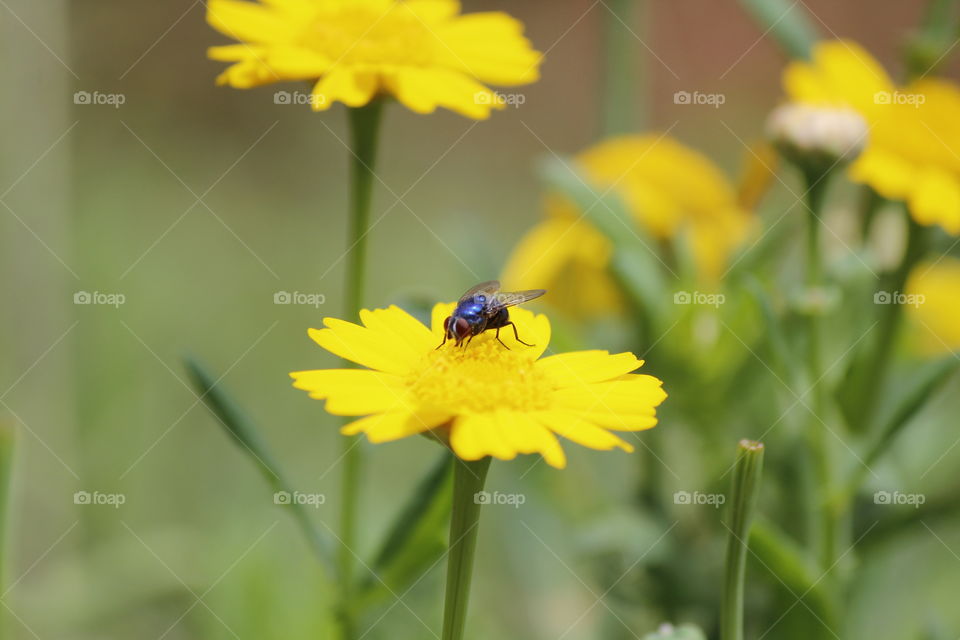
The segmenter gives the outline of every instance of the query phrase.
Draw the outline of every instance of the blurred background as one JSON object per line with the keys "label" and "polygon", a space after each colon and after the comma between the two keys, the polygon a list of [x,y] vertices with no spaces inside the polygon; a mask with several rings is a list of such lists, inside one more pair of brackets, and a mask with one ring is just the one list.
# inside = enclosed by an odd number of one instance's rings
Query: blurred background
{"label": "blurred background", "polygon": [[[245,92],[213,86],[222,64],[206,60],[205,49],[227,41],[206,26],[202,0],[157,2],[1,0],[0,260],[3,264],[0,346],[0,423],[17,434],[0,613],[7,638],[323,638],[324,597],[309,549],[251,465],[218,428],[187,382],[181,358],[191,354],[208,365],[262,427],[299,489],[330,497],[313,515],[336,527],[339,443],[335,419],[290,385],[288,371],[333,365],[336,361],[309,341],[305,330],[340,312],[346,232],[347,130],[343,105],[318,115],[302,105],[275,104],[274,91],[301,88],[279,85]],[[506,10],[523,21],[535,48],[546,53],[541,82],[519,88],[526,102],[478,123],[444,111],[425,118],[392,104],[386,111],[373,212],[367,304],[454,299],[473,282],[496,277],[518,238],[541,217],[543,187],[535,169],[542,158],[577,153],[611,132],[664,131],[711,157],[735,181],[770,109],[780,101],[780,73],[787,59],[739,4],[693,0],[625,3],[561,0],[516,3],[467,0],[463,11]],[[473,638],[637,638],[664,619],[714,624],[703,608],[681,602],[665,609],[640,600],[661,589],[713,594],[719,589],[723,529],[711,505],[684,511],[696,535],[676,544],[698,545],[703,571],[671,585],[662,583],[650,544],[666,534],[630,508],[643,472],[637,457],[568,448],[570,467],[563,473],[529,462],[493,465],[488,488],[528,496],[522,508],[492,507],[484,513],[470,626]],[[850,605],[847,638],[926,638],[930,627],[960,633],[960,522],[946,518],[879,541],[855,560],[866,568]],[[906,37],[924,9],[919,1],[803,1],[822,37],[856,39],[897,75]],[[438,452],[426,439],[370,448],[361,509],[363,548],[369,551]],[[427,638],[439,627],[443,563],[369,620],[369,638]],[[662,455],[676,471],[665,492],[722,482],[681,452],[705,444],[664,406]],[[911,432],[900,461],[909,466],[913,444],[946,456],[922,482],[932,490],[949,481],[960,455],[942,421]],[[631,105],[627,121],[603,109],[605,49],[626,46],[635,64],[620,94]],[[758,436],[770,425],[743,420],[726,426],[728,446],[704,452],[729,462],[736,438]],[[722,92],[727,100],[720,108],[674,104],[676,91]],[[753,598],[773,598],[777,580],[752,564]],[[77,491],[124,496],[120,505],[75,504]],[[273,303],[277,292],[317,293],[317,306]],[[114,96],[111,104],[85,104],[76,92]],[[958,405],[945,392],[936,409],[954,415]],[[651,361],[646,371],[675,383]],[[83,292],[104,303],[83,305]],[[957,78],[952,62],[941,73]],[[775,625],[769,637],[788,637]]]}

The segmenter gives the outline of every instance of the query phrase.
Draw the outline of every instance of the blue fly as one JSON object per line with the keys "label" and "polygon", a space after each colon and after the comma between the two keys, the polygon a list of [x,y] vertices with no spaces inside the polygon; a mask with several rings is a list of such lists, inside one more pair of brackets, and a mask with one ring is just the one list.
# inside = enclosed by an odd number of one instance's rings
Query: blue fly
{"label": "blue fly", "polygon": [[499,337],[500,328],[511,326],[517,341],[528,346],[535,346],[521,340],[518,335],[516,326],[509,318],[508,307],[523,303],[543,295],[546,291],[541,289],[512,292],[501,292],[499,281],[489,281],[477,285],[469,290],[460,298],[454,311],[444,322],[444,339],[437,349],[443,346],[447,340],[453,340],[456,346],[460,346],[465,339],[468,345],[473,337],[490,329],[496,329],[496,338],[504,347],[509,348]]}

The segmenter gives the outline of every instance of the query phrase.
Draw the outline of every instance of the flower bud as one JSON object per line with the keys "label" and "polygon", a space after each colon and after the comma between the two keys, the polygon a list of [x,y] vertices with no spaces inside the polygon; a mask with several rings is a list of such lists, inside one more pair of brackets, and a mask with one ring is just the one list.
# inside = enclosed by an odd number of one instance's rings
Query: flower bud
{"label": "flower bud", "polygon": [[824,107],[795,103],[789,103],[776,108],[767,119],[767,132],[779,152],[788,160],[802,169],[822,173],[837,165],[851,161],[861,152],[867,141],[867,125],[863,118],[854,110],[847,108]]}

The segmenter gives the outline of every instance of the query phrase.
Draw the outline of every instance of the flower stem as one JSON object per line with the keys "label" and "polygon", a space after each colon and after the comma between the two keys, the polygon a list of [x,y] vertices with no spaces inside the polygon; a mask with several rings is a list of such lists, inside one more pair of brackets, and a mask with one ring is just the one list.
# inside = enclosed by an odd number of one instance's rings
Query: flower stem
{"label": "flower stem", "polygon": [[831,566],[834,557],[838,523],[828,507],[833,486],[833,469],[826,431],[826,396],[823,387],[820,353],[822,346],[822,310],[821,305],[823,278],[821,235],[823,207],[829,175],[811,172],[807,176],[808,233],[807,238],[806,283],[809,295],[813,298],[809,314],[807,354],[807,374],[811,386],[813,422],[808,429],[809,445],[814,464],[815,494],[811,502],[815,506],[811,513],[814,537],[812,546],[820,549],[820,556],[824,567]]}
{"label": "flower stem", "polygon": [[[351,165],[349,245],[345,289],[346,311],[348,317],[356,319],[364,301],[367,242],[378,135],[383,105],[381,100],[375,99],[365,106],[349,109],[352,160]],[[343,439],[343,463],[340,511],[340,547],[337,559],[337,566],[340,585],[336,616],[343,640],[348,640],[354,636],[354,622],[351,604],[353,587],[354,547],[356,535],[356,519],[362,463],[362,449],[355,436]]]}
{"label": "flower stem", "polygon": [[448,564],[443,623],[442,640],[461,640],[464,633],[481,504],[476,496],[483,488],[491,458],[486,457],[477,461],[465,461],[458,458],[455,463],[453,501],[450,528]]}
{"label": "flower stem", "polygon": [[738,445],[737,458],[733,480],[731,507],[729,512],[728,539],[722,608],[721,609],[721,640],[743,640],[743,616],[744,582],[747,549],[750,528],[758,496],[762,467],[764,447],[762,443],[742,439]]}

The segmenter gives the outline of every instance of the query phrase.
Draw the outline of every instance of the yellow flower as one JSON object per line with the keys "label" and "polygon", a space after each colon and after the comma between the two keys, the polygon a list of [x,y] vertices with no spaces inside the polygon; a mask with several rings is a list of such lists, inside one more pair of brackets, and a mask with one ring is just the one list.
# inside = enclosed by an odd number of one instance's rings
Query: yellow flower
{"label": "yellow flower", "polygon": [[869,128],[867,147],[849,169],[851,179],[869,185],[884,197],[905,201],[914,219],[924,225],[939,225],[952,234],[960,234],[960,159],[955,150],[960,148],[960,125],[956,116],[960,111],[960,89],[953,83],[939,79],[925,79],[899,89],[878,62],[858,44],[847,41],[831,41],[818,44],[814,49],[811,62],[792,62],[782,75],[786,94],[792,101],[820,106],[853,108],[862,116]]}
{"label": "yellow flower", "polygon": [[916,325],[914,333],[916,343],[923,352],[934,354],[960,350],[960,298],[957,293],[960,289],[960,260],[953,258],[943,258],[937,262],[917,265],[911,274],[906,286],[906,298],[902,301]]}
{"label": "yellow flower", "polygon": [[213,28],[242,43],[209,48],[211,59],[234,63],[218,77],[218,83],[244,89],[280,81],[304,80],[315,83],[311,103],[315,110],[326,110],[337,100],[351,107],[363,106],[379,94],[390,94],[416,113],[430,113],[440,106],[478,120],[488,117],[491,109],[503,109],[505,101],[482,83],[510,86],[536,82],[541,56],[522,35],[523,25],[501,11],[461,15],[457,0],[262,0],[258,3],[235,0],[209,0],[207,18]]}
{"label": "yellow flower", "polygon": [[633,354],[586,350],[542,357],[551,337],[548,318],[517,307],[509,312],[521,339],[536,345],[528,348],[515,340],[511,329],[499,333],[507,347],[499,343],[491,330],[480,335],[464,348],[450,342],[436,350],[443,337],[443,322],[456,305],[439,303],[433,308],[431,329],[397,307],[361,312],[362,326],[333,318],[324,319],[325,329],[310,329],[309,334],[323,349],[368,368],[292,372],[295,387],[308,391],[313,398],[326,400],[326,410],[335,415],[364,416],[341,429],[347,435],[365,433],[371,442],[384,442],[430,431],[447,442],[458,456],[469,461],[488,456],[511,460],[518,454],[540,453],[549,464],[561,469],[567,461],[556,435],[593,449],[608,450],[617,447],[631,452],[632,446],[610,431],[640,431],[656,425],[655,409],[666,397],[659,380],[651,376],[631,373],[643,364]]}
{"label": "yellow flower", "polygon": [[[621,197],[636,223],[656,240],[665,240],[678,236],[686,237],[701,276],[708,281],[716,280],[722,273],[732,253],[746,239],[753,221],[739,203],[737,190],[708,158],[670,138],[652,134],[612,138],[592,147],[575,158],[576,164],[599,194],[610,189]],[[564,198],[553,196],[547,199],[547,218],[524,237],[514,250],[501,278],[508,288],[525,289],[539,283],[551,290],[551,297],[572,312],[605,312],[620,305],[620,293],[607,271],[612,251],[609,240],[589,224],[582,212]]]}

